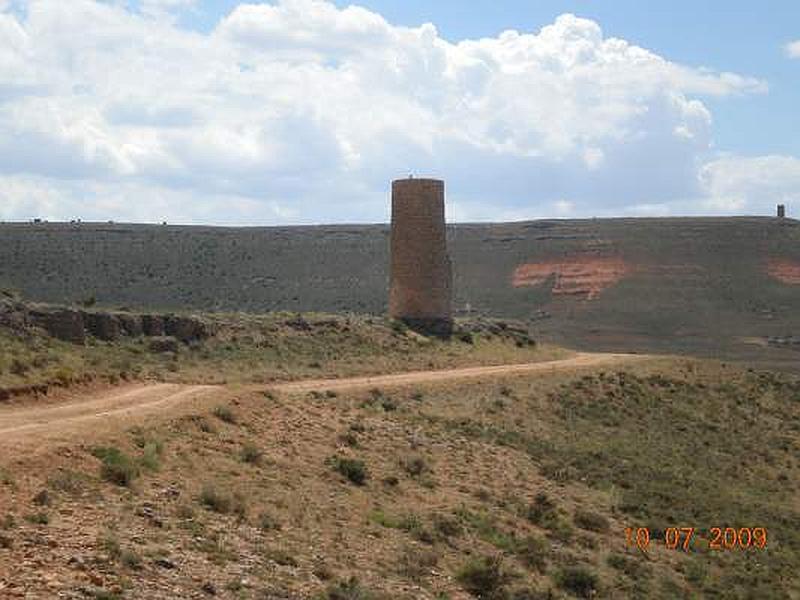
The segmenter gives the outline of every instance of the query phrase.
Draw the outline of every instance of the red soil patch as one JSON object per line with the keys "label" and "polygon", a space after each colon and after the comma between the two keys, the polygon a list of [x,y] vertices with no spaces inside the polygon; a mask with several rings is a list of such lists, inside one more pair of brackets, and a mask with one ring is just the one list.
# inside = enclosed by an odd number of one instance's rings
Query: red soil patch
{"label": "red soil patch", "polygon": [[634,269],[622,259],[618,257],[572,256],[559,261],[547,261],[518,265],[512,277],[513,287],[536,286],[545,283],[550,277],[555,276],[552,291],[555,295],[575,295],[587,300],[595,299],[601,292],[617,283]]}
{"label": "red soil patch", "polygon": [[768,262],[767,267],[768,274],[774,278],[786,284],[795,285],[800,285],[800,263],[784,259],[773,259]]}

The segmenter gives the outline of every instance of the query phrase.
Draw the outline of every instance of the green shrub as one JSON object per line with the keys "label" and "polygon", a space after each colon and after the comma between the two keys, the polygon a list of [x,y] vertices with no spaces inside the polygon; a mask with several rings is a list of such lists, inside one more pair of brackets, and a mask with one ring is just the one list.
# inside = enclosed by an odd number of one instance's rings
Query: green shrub
{"label": "green shrub", "polygon": [[143,448],[143,453],[140,461],[143,468],[149,471],[157,471],[160,467],[160,463],[163,452],[163,443],[159,440],[152,440],[145,442]]}
{"label": "green shrub", "polygon": [[505,569],[500,556],[473,558],[457,572],[456,579],[465,590],[476,597],[486,600],[500,600],[505,598],[507,594],[507,586],[516,576]]}
{"label": "green shrub", "polygon": [[429,543],[433,541],[430,533],[425,529],[422,521],[418,515],[414,513],[408,513],[398,516],[392,516],[385,513],[381,510],[375,510],[368,515],[370,520],[386,528],[397,529],[411,534],[416,538]]}
{"label": "green shrub", "polygon": [[371,600],[375,597],[372,593],[363,588],[359,581],[356,577],[352,577],[348,580],[343,582],[339,582],[328,587],[326,591],[326,596],[327,600]]}
{"label": "green shrub", "polygon": [[186,520],[193,519],[195,515],[195,511],[190,505],[183,503],[176,505],[175,514],[179,519]]}
{"label": "green shrub", "polygon": [[514,548],[514,553],[522,562],[526,567],[544,572],[546,565],[546,558],[550,550],[550,545],[547,540],[538,536],[530,535],[516,541]]}
{"label": "green shrub", "polygon": [[40,525],[45,525],[49,524],[50,520],[48,515],[44,512],[37,512],[24,515],[24,519],[30,523]]}
{"label": "green shrub", "polygon": [[280,530],[281,528],[281,524],[279,520],[271,514],[265,511],[258,516],[258,523],[261,530],[265,531]]}
{"label": "green shrub", "polygon": [[465,331],[458,334],[458,339],[462,342],[471,345],[475,343],[474,336],[472,332]]}
{"label": "green shrub", "polygon": [[349,431],[344,433],[339,436],[339,440],[346,445],[353,448],[357,448],[359,445],[358,437],[353,431]]}
{"label": "green shrub", "polygon": [[15,480],[13,475],[3,467],[0,467],[0,485],[6,485],[11,487],[15,487]]}
{"label": "green shrub", "polygon": [[246,515],[246,504],[244,498],[240,494],[236,493],[231,494],[220,491],[214,484],[207,483],[202,489],[200,496],[200,502],[209,509],[215,512],[222,514],[233,513],[242,518]]}
{"label": "green shrub", "polygon": [[391,325],[392,330],[396,333],[400,334],[404,334],[409,330],[408,325],[404,321],[400,320],[392,320]]}
{"label": "green shrub", "polygon": [[121,486],[129,487],[132,483],[140,474],[140,469],[138,464],[128,455],[117,448],[113,447],[100,447],[92,449],[92,454],[101,461],[101,477],[105,480]]}
{"label": "green shrub", "polygon": [[365,484],[368,474],[366,465],[363,460],[337,457],[333,459],[333,469],[344,476],[351,482],[356,485],[361,486]]}
{"label": "green shrub", "polygon": [[85,476],[79,473],[69,470],[60,470],[47,478],[47,485],[50,489],[71,494],[75,494],[79,492],[85,480]]}
{"label": "green shrub", "polygon": [[610,554],[607,559],[607,564],[613,568],[622,572],[634,579],[641,580],[648,578],[651,574],[649,565],[642,563],[640,560],[620,554]]}
{"label": "green shrub", "polygon": [[460,522],[456,518],[440,514],[435,514],[433,517],[433,525],[436,532],[446,539],[459,536],[463,533],[463,528]]}
{"label": "green shrub", "polygon": [[15,358],[13,359],[11,364],[10,369],[11,374],[22,377],[32,368],[28,363]]}
{"label": "green shrub", "polygon": [[684,569],[684,573],[687,581],[695,585],[702,585],[708,577],[708,571],[706,566],[701,561],[691,561]]}
{"label": "green shrub", "polygon": [[122,553],[121,545],[117,536],[113,531],[106,531],[101,537],[99,541],[99,545],[106,553],[109,559],[114,561],[118,560]]}
{"label": "green shrub", "polygon": [[42,506],[49,506],[51,503],[51,499],[49,494],[47,490],[43,489],[34,496],[32,500],[35,505]]}
{"label": "green shrub", "polygon": [[598,586],[598,577],[583,567],[567,567],[559,571],[556,577],[556,582],[559,587],[581,598],[590,598],[595,594]]}
{"label": "green shrub", "polygon": [[508,533],[497,526],[496,519],[492,514],[486,511],[472,511],[463,506],[455,511],[456,516],[461,519],[467,528],[474,532],[481,539],[506,552],[513,552],[517,541],[513,534]]}
{"label": "green shrub", "polygon": [[413,477],[418,477],[431,470],[424,457],[420,456],[410,456],[400,460],[401,466],[407,474]]}
{"label": "green shrub", "polygon": [[539,493],[528,507],[525,513],[526,518],[532,523],[544,528],[550,531],[552,537],[561,541],[567,541],[572,537],[573,529],[571,525],[560,516],[554,502],[544,493]]}
{"label": "green shrub", "polygon": [[142,560],[140,556],[136,553],[130,550],[123,550],[119,558],[120,563],[126,567],[133,570],[137,570],[141,568],[142,564]]}
{"label": "green shrub", "polygon": [[265,552],[265,557],[279,565],[297,567],[298,565],[297,560],[287,551],[283,549],[270,549]]}
{"label": "green shrub", "polygon": [[575,513],[573,521],[577,526],[590,531],[599,532],[606,532],[611,528],[608,519],[601,514],[581,509],[578,509]]}
{"label": "green shrub", "polygon": [[236,424],[238,420],[234,412],[228,406],[220,405],[214,409],[214,416],[226,423],[232,424]]}
{"label": "green shrub", "polygon": [[416,582],[421,581],[426,575],[430,575],[432,569],[437,566],[439,559],[438,553],[433,550],[424,548],[408,547],[403,552],[398,560],[398,572],[402,575]]}
{"label": "green shrub", "polygon": [[251,443],[246,443],[241,450],[241,460],[246,463],[256,465],[260,464],[263,457],[263,452],[259,447]]}
{"label": "green shrub", "polygon": [[552,519],[556,512],[556,507],[554,502],[544,493],[540,491],[536,496],[528,508],[526,515],[527,519],[532,523],[543,527],[547,521]]}

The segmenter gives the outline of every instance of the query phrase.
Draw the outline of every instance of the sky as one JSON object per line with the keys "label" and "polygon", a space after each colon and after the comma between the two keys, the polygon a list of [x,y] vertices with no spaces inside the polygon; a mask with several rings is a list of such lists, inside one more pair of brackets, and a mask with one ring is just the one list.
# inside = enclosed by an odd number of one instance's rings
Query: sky
{"label": "sky", "polygon": [[0,0],[0,220],[32,219],[261,225],[387,222],[390,180],[408,175],[437,177],[446,180],[448,220],[461,222],[624,216],[774,214],[776,203],[787,203],[789,215],[800,213],[800,3],[793,0],[765,2],[726,1],[540,0],[403,1],[277,0],[261,3],[215,0]]}

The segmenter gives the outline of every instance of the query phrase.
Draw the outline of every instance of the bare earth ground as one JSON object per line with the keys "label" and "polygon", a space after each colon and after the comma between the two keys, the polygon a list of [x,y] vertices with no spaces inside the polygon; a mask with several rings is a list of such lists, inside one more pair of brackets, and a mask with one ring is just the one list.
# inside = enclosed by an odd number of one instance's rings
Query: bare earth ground
{"label": "bare earth ground", "polygon": [[[98,556],[107,552],[107,537],[144,543],[146,533],[118,513],[141,503],[146,513],[174,510],[175,497],[193,496],[173,474],[158,475],[150,490],[137,489],[109,494],[86,477],[95,462],[88,450],[100,444],[125,446],[131,431],[148,431],[190,423],[193,430],[213,405],[232,404],[240,415],[253,400],[254,386],[223,386],[164,384],[133,384],[91,393],[86,397],[43,406],[24,404],[0,408],[0,542],[11,539],[2,533],[12,522],[15,534],[33,512],[23,515],[17,510],[42,508],[51,515],[46,530],[23,534],[23,540],[0,545],[0,598],[204,598],[210,595],[198,590],[203,579],[203,567],[181,569],[181,575],[193,577],[195,584],[175,580],[170,569],[157,569],[156,575],[171,575],[163,581],[137,581],[139,567],[129,569],[131,577],[120,575]],[[578,372],[591,367],[609,366],[648,358],[643,355],[601,354],[584,353],[565,359],[523,364],[465,368],[341,379],[315,379],[272,385],[266,393],[293,396],[282,415],[273,417],[261,433],[288,452],[280,461],[299,474],[283,482],[284,493],[307,500],[315,494],[326,510],[341,511],[349,493],[333,493],[296,480],[310,463],[321,462],[319,441],[334,421],[347,418],[334,412],[324,416],[308,404],[308,392],[326,392],[331,399],[336,391],[397,388],[464,382],[484,382],[536,373]],[[233,555],[227,555],[220,537],[229,525],[214,533],[196,532],[195,541],[210,537],[206,550],[212,563],[219,563],[228,578]],[[306,582],[290,588],[285,595],[230,593],[217,584],[215,596],[226,598],[310,598],[313,587]],[[187,551],[167,542],[169,526],[156,525],[163,544],[155,552],[179,556],[186,562],[196,562]],[[202,460],[197,473],[196,456],[191,467],[180,466],[181,476],[203,481],[216,476]],[[304,541],[310,508],[294,507],[300,510],[294,542]],[[325,539],[326,549],[319,548],[315,554],[321,562],[326,554],[337,556],[340,539]],[[205,453],[203,440],[188,442],[177,454]],[[38,489],[51,489],[50,495],[59,497],[41,505],[31,499]],[[390,457],[399,454],[393,443],[378,436],[377,443]],[[257,558],[242,559],[235,571],[248,583],[244,574]],[[370,550],[356,539],[346,545],[360,547],[359,555]],[[491,466],[474,475],[491,479]],[[351,569],[361,561],[352,555],[346,560]],[[271,497],[269,501],[285,507],[287,502]],[[422,597],[420,589],[403,597]],[[362,499],[355,508],[369,510]],[[303,466],[288,466],[297,459]],[[346,403],[340,410],[351,412]],[[217,431],[212,422],[207,429]],[[453,598],[469,598],[457,593]],[[250,538],[257,529],[250,527]]]}
{"label": "bare earth ground", "polygon": [[[797,570],[800,524],[800,380],[710,362],[631,355],[584,354],[544,363],[252,386],[132,385],[44,406],[9,406],[0,411],[0,598],[87,600],[95,599],[420,600],[616,598],[685,599],[701,598],[798,598]],[[727,526],[768,528],[769,548],[709,553],[704,530],[690,552],[668,550],[656,540],[647,554],[625,545],[625,527]],[[502,569],[463,576],[471,564],[502,555]],[[128,458],[107,460],[116,451]]]}

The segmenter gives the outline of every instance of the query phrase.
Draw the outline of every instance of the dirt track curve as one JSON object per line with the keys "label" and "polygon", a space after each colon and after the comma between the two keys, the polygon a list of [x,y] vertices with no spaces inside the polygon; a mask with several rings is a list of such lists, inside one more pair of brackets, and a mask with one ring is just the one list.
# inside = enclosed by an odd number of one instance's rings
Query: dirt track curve
{"label": "dirt track curve", "polygon": [[[197,400],[212,392],[222,390],[222,386],[169,384],[141,384],[92,395],[85,399],[40,407],[30,406],[0,408],[0,445],[7,441],[69,431],[73,427],[104,423],[110,418],[127,417],[154,413],[191,400]],[[426,383],[473,378],[533,373],[546,373],[573,368],[600,366],[646,358],[647,355],[580,353],[569,358],[544,362],[463,368],[350,378],[305,380],[269,385],[268,389],[281,393],[304,393],[316,390],[341,390]],[[257,387],[262,391],[266,386]]]}

